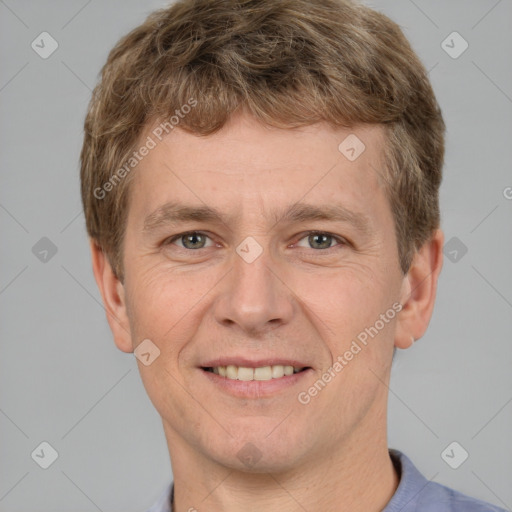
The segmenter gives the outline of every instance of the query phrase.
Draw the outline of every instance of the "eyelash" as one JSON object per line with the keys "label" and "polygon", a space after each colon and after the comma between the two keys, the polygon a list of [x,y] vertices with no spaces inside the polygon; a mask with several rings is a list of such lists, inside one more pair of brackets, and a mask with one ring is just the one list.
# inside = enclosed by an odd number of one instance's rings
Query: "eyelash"
{"label": "eyelash", "polygon": [[[333,239],[339,243],[329,248],[323,249],[319,249],[309,248],[316,252],[326,252],[339,246],[345,246],[349,245],[349,242],[343,238],[328,232],[322,231],[313,230],[305,233],[300,239],[298,239],[297,243],[308,237],[312,235],[324,235]],[[200,231],[190,231],[181,233],[174,236],[165,240],[163,243],[164,246],[173,244],[173,242],[182,238],[188,235],[198,235],[205,236],[211,239],[211,238],[207,233]],[[177,246],[181,249],[191,252],[195,252],[201,249],[206,249],[209,247],[203,247],[199,249],[190,249],[183,247]]]}

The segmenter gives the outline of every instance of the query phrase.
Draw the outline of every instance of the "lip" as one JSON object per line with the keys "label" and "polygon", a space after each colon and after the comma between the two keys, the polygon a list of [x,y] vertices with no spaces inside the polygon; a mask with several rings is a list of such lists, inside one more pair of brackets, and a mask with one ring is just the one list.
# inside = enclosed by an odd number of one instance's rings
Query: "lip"
{"label": "lip", "polygon": [[[233,380],[199,368],[200,373],[212,384],[223,392],[235,397],[255,399],[268,398],[275,396],[298,385],[306,379],[313,370],[310,367],[300,372],[291,375],[265,381],[259,381],[255,380],[249,381]],[[268,364],[263,364],[259,360],[256,366],[250,366],[246,363],[247,367],[271,366]],[[225,366],[222,364],[216,364],[213,366]],[[293,366],[292,362],[288,362],[290,366]],[[243,363],[238,366],[244,366]],[[280,362],[274,364],[281,364]]]}

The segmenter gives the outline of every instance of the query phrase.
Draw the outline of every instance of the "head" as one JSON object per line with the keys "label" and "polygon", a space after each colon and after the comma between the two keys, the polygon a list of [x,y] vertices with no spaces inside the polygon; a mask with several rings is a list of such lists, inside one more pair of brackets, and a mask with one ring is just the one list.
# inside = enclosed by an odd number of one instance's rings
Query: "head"
{"label": "head", "polygon": [[[397,25],[381,14],[355,3],[338,0],[185,0],[150,15],[145,22],[119,41],[108,57],[88,110],[81,160],[82,194],[95,271],[117,347],[128,353],[146,345],[156,357],[147,366],[139,361],[144,386],[162,418],[169,444],[215,463],[258,471],[290,469],[331,451],[333,444],[363,436],[376,425],[385,426],[386,386],[394,347],[405,348],[424,334],[431,316],[442,259],[438,195],[444,152],[444,123],[425,70]],[[297,366],[298,374],[258,385],[227,379],[208,370],[231,363],[246,367]],[[258,463],[247,467],[242,450],[257,450]]]}

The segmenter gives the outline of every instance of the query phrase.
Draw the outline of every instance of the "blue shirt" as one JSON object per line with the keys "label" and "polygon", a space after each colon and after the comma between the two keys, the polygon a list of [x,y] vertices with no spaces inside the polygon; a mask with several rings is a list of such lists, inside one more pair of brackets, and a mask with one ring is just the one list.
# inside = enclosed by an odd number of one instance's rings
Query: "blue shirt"
{"label": "blue shirt", "polygon": [[[506,510],[470,497],[437,483],[429,481],[418,471],[409,458],[397,450],[390,449],[390,455],[400,476],[399,485],[391,500],[381,512],[506,512]],[[173,484],[171,483],[154,506],[146,512],[172,512],[171,504],[173,492]]]}

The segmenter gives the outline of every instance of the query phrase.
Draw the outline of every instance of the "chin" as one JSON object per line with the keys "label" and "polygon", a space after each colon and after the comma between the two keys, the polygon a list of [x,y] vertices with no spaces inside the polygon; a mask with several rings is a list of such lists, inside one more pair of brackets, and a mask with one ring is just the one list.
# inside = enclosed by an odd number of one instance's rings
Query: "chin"
{"label": "chin", "polygon": [[[211,449],[207,456],[220,465],[239,471],[251,473],[281,473],[294,469],[306,455],[307,448],[305,446],[306,435],[301,435],[296,430],[293,434],[288,430],[276,431],[272,432],[272,428],[261,428],[256,431],[240,433],[233,438],[225,437],[224,439],[215,441],[211,440],[208,443]],[[273,425],[274,429],[278,422]]]}

